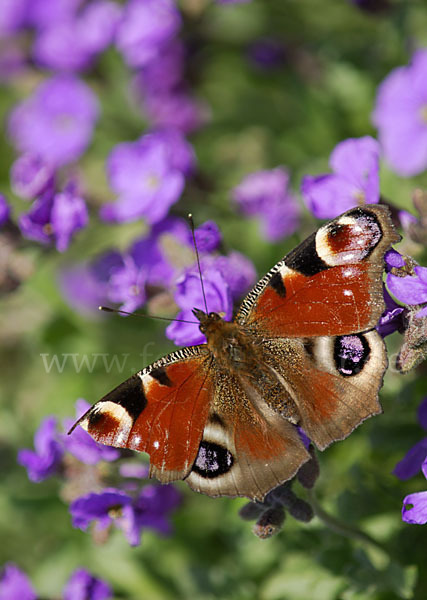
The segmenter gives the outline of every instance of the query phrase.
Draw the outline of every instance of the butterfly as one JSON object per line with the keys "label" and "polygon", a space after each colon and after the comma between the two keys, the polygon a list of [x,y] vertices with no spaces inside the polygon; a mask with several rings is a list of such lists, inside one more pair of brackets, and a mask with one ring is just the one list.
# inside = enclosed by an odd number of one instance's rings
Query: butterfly
{"label": "butterfly", "polygon": [[272,489],[293,477],[310,456],[297,430],[301,427],[318,449],[323,450],[336,441],[344,439],[364,420],[381,412],[378,394],[387,364],[385,345],[375,327],[384,309],[382,279],[385,252],[401,238],[394,229],[387,207],[379,205],[367,205],[350,210],[321,227],[273,267],[245,297],[233,321],[224,321],[219,314],[194,308],[193,312],[207,341],[201,345],[185,347],[169,354],[133,375],[90,408],[76,423],[102,444],[145,452],[150,456],[150,476],[164,483],[184,479],[193,490],[212,496],[244,496],[259,501]]}

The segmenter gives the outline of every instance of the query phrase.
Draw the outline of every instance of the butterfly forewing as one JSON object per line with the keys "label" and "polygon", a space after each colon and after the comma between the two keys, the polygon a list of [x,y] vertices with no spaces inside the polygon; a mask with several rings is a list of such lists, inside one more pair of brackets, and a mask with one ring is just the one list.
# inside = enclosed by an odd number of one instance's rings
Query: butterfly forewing
{"label": "butterfly forewing", "polygon": [[392,243],[401,239],[393,228],[387,207],[371,205],[351,210],[322,227],[282,260],[256,285],[243,302],[236,319],[242,325],[257,330],[270,337],[298,337],[328,335],[343,335],[366,330],[375,326],[384,308],[382,285],[383,258]]}
{"label": "butterfly forewing", "polygon": [[151,473],[164,482],[185,478],[188,473],[196,457],[213,394],[214,381],[209,377],[211,359],[205,345],[182,349],[167,356],[134,375],[95,404],[80,420],[80,424],[96,441],[113,446],[147,452],[150,456]]}

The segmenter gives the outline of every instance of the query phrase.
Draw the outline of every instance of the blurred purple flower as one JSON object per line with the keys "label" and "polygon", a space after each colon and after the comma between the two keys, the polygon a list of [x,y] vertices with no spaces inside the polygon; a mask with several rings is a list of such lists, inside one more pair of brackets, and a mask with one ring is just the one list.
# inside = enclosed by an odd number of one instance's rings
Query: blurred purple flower
{"label": "blurred purple flower", "polygon": [[403,277],[389,273],[386,280],[387,289],[398,301],[406,305],[425,305],[421,309],[415,316],[418,318],[423,318],[427,317],[427,267],[416,266],[414,268],[415,276],[407,276]]}
{"label": "blurred purple flower", "polygon": [[[194,230],[197,248],[200,253],[215,251],[222,242],[222,235],[218,226],[214,221],[207,221]],[[193,240],[190,232],[189,246],[193,244]]]}
{"label": "blurred purple flower", "polygon": [[[417,474],[421,469],[423,464],[427,457],[427,436],[414,445],[406,454],[404,458],[396,464],[393,473],[397,477],[402,480],[406,480]],[[427,396],[421,403],[418,409],[418,419],[421,426],[427,431]]]}
{"label": "blurred purple flower", "polygon": [[108,296],[112,302],[121,303],[120,309],[127,312],[132,312],[143,305],[146,300],[146,293],[145,288],[147,277],[147,270],[143,268],[138,267],[131,256],[124,256],[123,266],[114,269],[111,275],[108,291]]}
{"label": "blurred purple flower", "polygon": [[[83,70],[91,66],[97,55],[113,42],[114,37],[121,15],[121,9],[119,5],[108,0],[98,0],[86,6],[80,14],[69,18],[58,23],[52,23],[50,27],[42,28],[36,38],[33,49],[33,56],[40,65],[54,70],[73,71]],[[70,47],[74,49],[70,53]]]}
{"label": "blurred purple flower", "polygon": [[[410,524],[423,524],[427,523],[427,490],[422,492],[414,493],[409,495],[404,498],[402,509],[402,520]],[[427,480],[427,458],[422,465],[422,471]]]}
{"label": "blurred purple flower", "polygon": [[16,77],[24,73],[27,65],[27,58],[25,52],[18,39],[8,38],[1,39],[1,32],[0,35],[0,84],[7,84]]}
{"label": "blurred purple flower", "polygon": [[289,190],[289,175],[281,166],[271,170],[263,170],[249,174],[242,181],[232,192],[234,200],[245,215],[258,217],[261,222],[261,228],[263,236],[270,241],[277,241],[284,237],[293,233],[298,226],[300,210],[296,200]]}
{"label": "blurred purple flower", "polygon": [[113,489],[107,489],[100,493],[91,493],[76,500],[69,506],[73,521],[73,526],[86,531],[91,522],[95,521],[98,529],[104,529],[113,523],[118,527],[122,529],[130,545],[135,546],[140,543],[142,529],[148,527],[154,529],[163,534],[170,534],[171,528],[168,518],[169,514],[180,503],[180,495],[172,485],[146,485],[136,499],[119,490]]}
{"label": "blurred purple flower", "polygon": [[249,291],[256,281],[256,271],[252,261],[242,254],[236,251],[233,251],[226,255],[215,256],[204,258],[202,262],[202,273],[204,273],[204,269],[209,266],[215,270],[218,270],[221,274],[229,288],[233,301],[239,300],[245,294]]}
{"label": "blurred purple flower", "polygon": [[98,117],[98,102],[94,94],[86,84],[72,76],[60,75],[47,80],[38,87],[31,96],[20,103],[12,112],[9,119],[9,134],[13,142],[19,151],[40,156],[45,161],[55,166],[60,166],[76,160],[86,149],[91,139],[95,123]]}
{"label": "blurred purple flower", "polygon": [[132,246],[129,252],[137,266],[146,270],[147,274],[147,284],[168,288],[172,283],[181,269],[179,257],[175,253],[176,247],[181,248],[187,246],[192,248],[192,242],[189,238],[188,225],[184,220],[176,217],[168,217],[154,225],[149,236],[136,241]]}
{"label": "blurred purple flower", "polygon": [[184,60],[185,52],[184,47],[181,41],[177,39],[173,39],[170,43],[163,47],[157,57],[153,60],[149,62],[136,74],[134,79],[133,88],[139,100],[141,100],[141,94],[154,93],[164,93],[171,90],[179,84],[182,79],[184,71]]}
{"label": "blurred purple flower", "polygon": [[330,157],[330,166],[334,173],[316,176],[305,176],[302,181],[301,190],[308,209],[318,218],[333,218],[345,211],[362,204],[378,203],[380,198],[379,185],[379,143],[370,136],[359,138],[350,138],[338,144],[333,151]]}
{"label": "blurred purple flower", "polygon": [[[199,325],[192,312],[193,308],[205,309],[199,273],[191,269],[178,280],[174,297],[176,303],[181,310],[175,318],[190,321],[192,323],[173,322],[166,328],[166,336],[178,345],[202,344],[206,339],[199,329]],[[232,301],[230,289],[221,273],[216,269],[203,269],[203,282],[208,310],[219,313],[223,313],[225,320],[230,320],[232,316]]]}
{"label": "blurred purple flower", "polygon": [[26,17],[27,25],[36,29],[42,29],[60,23],[73,17],[84,0],[56,0],[53,2],[50,0],[28,0],[26,10]]}
{"label": "blurred purple flower", "polygon": [[280,41],[272,38],[261,38],[251,44],[248,50],[248,55],[252,63],[261,68],[270,70],[282,65],[285,61],[286,55],[284,44]]}
{"label": "blurred purple flower", "polygon": [[34,436],[34,443],[35,451],[24,449],[20,450],[18,454],[18,463],[27,469],[29,479],[34,482],[39,482],[51,476],[59,467],[63,454],[63,450],[59,442],[59,436],[57,432],[57,421],[55,417],[52,416],[44,418]]}
{"label": "blurred purple flower", "polygon": [[0,38],[5,37],[16,32],[24,26],[28,0],[2,0],[0,3]]}
{"label": "blurred purple flower", "polygon": [[52,190],[54,181],[54,167],[37,155],[24,154],[16,159],[11,168],[11,186],[15,194],[26,199],[33,199],[45,192],[48,189]]}
{"label": "blurred purple flower", "polygon": [[118,48],[123,55],[129,67],[141,67],[157,57],[178,31],[181,25],[181,19],[180,14],[173,0],[129,0],[124,9],[123,18],[117,31],[116,42]]}
{"label": "blurred purple flower", "polygon": [[67,249],[73,235],[88,224],[88,212],[85,202],[76,188],[73,181],[65,186],[64,191],[53,194],[49,191],[35,200],[29,212],[19,216],[19,226],[24,237],[46,244],[54,240],[58,251],[63,252]]}
{"label": "blurred purple flower", "polygon": [[73,572],[63,590],[63,600],[106,600],[113,597],[113,592],[110,586],[104,581],[94,576],[84,568],[78,568]]}
{"label": "blurred purple flower", "polygon": [[13,563],[9,562],[4,565],[0,578],[0,600],[36,600],[37,596],[27,575],[23,572]]}
{"label": "blurred purple flower", "polygon": [[122,267],[124,263],[122,257],[119,252],[112,251],[104,254],[98,259],[88,263],[72,266],[62,269],[58,276],[60,289],[67,302],[77,310],[87,315],[94,316],[94,315],[101,316],[98,307],[107,303],[109,298],[108,294],[110,278],[115,269]]}
{"label": "blurred purple flower", "polygon": [[184,188],[185,183],[184,172],[188,172],[193,156],[190,145],[176,132],[165,132],[161,131],[144,135],[135,142],[128,142],[117,145],[109,156],[107,164],[107,171],[112,189],[120,196],[116,203],[104,205],[101,209],[101,216],[104,220],[122,222],[134,220],[141,217],[145,218],[149,223],[155,223],[163,219],[169,211],[170,206],[178,200]]}
{"label": "blurred purple flower", "polygon": [[181,131],[186,134],[192,133],[206,123],[209,117],[209,111],[206,105],[196,98],[186,89],[178,87],[174,89],[161,92],[151,92],[146,94],[143,103],[143,107],[148,119],[154,127],[173,127]]}
{"label": "blurred purple flower", "polygon": [[394,171],[403,176],[411,176],[420,173],[426,169],[427,165],[427,49],[420,49],[413,55],[411,63],[407,66],[396,68],[386,77],[379,87],[375,109],[372,118],[379,132],[379,139],[383,150],[384,156]]}
{"label": "blurred purple flower", "polygon": [[1,194],[0,195],[0,227],[6,223],[9,219],[10,215],[10,207],[7,202],[5,197]]}
{"label": "blurred purple flower", "polygon": [[[77,427],[69,436],[68,433],[61,435],[61,438],[64,448],[79,460],[85,464],[94,465],[102,461],[112,462],[119,458],[120,454],[120,450],[95,442],[87,432],[80,427]],[[66,418],[63,423],[65,432],[68,432],[77,419],[78,419],[89,409],[91,405],[83,399],[78,399],[76,403],[76,419]]]}

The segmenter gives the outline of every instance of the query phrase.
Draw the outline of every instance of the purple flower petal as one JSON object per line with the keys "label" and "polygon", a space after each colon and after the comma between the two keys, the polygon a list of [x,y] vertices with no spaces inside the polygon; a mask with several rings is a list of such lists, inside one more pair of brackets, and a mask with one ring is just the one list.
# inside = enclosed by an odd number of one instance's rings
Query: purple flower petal
{"label": "purple flower petal", "polygon": [[400,268],[405,266],[405,261],[402,255],[394,249],[390,249],[390,250],[386,252],[384,258],[386,265],[387,270],[389,271],[393,268]]}
{"label": "purple flower petal", "polygon": [[[70,435],[66,434],[61,436],[65,449],[83,463],[93,465],[97,464],[101,461],[112,462],[120,457],[120,450],[98,443],[84,430],[78,426]],[[76,420],[80,418],[90,407],[89,403],[82,399],[76,401],[76,419],[69,419],[65,419],[63,423],[65,432],[68,432]]]}
{"label": "purple flower petal", "polygon": [[379,199],[379,144],[372,138],[368,136],[356,139],[350,138],[338,144],[331,154],[330,164],[335,173],[316,176],[307,176],[303,178],[301,189],[306,204],[310,211],[318,218],[333,218],[345,211],[361,204],[370,203],[377,203]]}
{"label": "purple flower petal", "polygon": [[123,266],[114,270],[111,276],[109,284],[108,295],[112,302],[116,302],[121,304],[121,310],[128,312],[132,312],[144,304],[146,299],[146,293],[145,288],[147,277],[147,270],[143,268],[139,268],[135,263],[131,256],[125,256]]}
{"label": "purple flower petal", "polygon": [[18,150],[39,156],[47,162],[55,166],[60,166],[76,160],[86,149],[91,140],[93,129],[99,113],[98,102],[94,94],[86,84],[72,76],[59,75],[42,83],[31,96],[19,104],[12,112],[9,119],[9,133],[12,140]]}
{"label": "purple flower petal", "polygon": [[379,138],[386,159],[397,173],[404,176],[410,176],[421,172],[427,167],[427,120],[424,113],[427,102],[427,87],[426,83],[427,63],[427,49],[421,49],[414,54],[411,64],[393,70],[379,86],[375,110],[373,114],[373,120],[379,131]]}
{"label": "purple flower petal", "polygon": [[18,222],[20,230],[24,237],[37,241],[44,244],[48,244],[52,242],[53,238],[53,233],[50,224],[50,220],[53,203],[53,197],[51,192],[47,192],[34,201],[29,211],[20,216]]}
{"label": "purple flower petal", "polygon": [[397,463],[392,473],[402,480],[406,480],[414,476],[420,471],[423,463],[427,456],[427,438],[425,438],[416,444],[408,451],[403,459]]}
{"label": "purple flower petal", "polygon": [[132,501],[131,497],[120,490],[109,488],[100,493],[90,493],[73,501],[70,506],[70,512],[72,516],[72,522],[74,527],[86,530],[92,521],[96,521],[99,529],[104,529],[112,523],[113,519],[111,511],[117,512],[124,507],[130,505]]}
{"label": "purple flower petal", "polygon": [[391,334],[396,331],[403,331],[403,314],[405,309],[397,304],[390,296],[385,287],[384,287],[383,291],[386,308],[384,312],[380,318],[376,328],[378,332],[383,338]]}
{"label": "purple flower petal", "polygon": [[402,511],[402,520],[410,524],[417,524],[421,525],[427,523],[427,491],[414,493],[404,497]]}
{"label": "purple flower petal", "polygon": [[48,189],[52,192],[52,187],[54,180],[54,171],[53,167],[39,156],[24,154],[15,161],[11,169],[11,185],[14,193],[26,199],[33,199],[42,194]]}
{"label": "purple flower petal", "polygon": [[205,264],[219,271],[229,287],[233,300],[238,300],[251,289],[256,282],[257,276],[254,264],[244,255],[236,251],[232,251],[226,256],[221,256],[213,257],[212,262],[207,262],[205,258],[202,265],[202,273],[204,272]]}
{"label": "purple flower petal", "polygon": [[1,194],[0,195],[0,227],[8,221],[10,216],[10,207],[7,202],[5,197]]}
{"label": "purple flower petal", "polygon": [[27,575],[23,572],[13,563],[9,562],[4,565],[2,573],[0,577],[0,600],[36,600],[37,596]]}
{"label": "purple flower petal", "polygon": [[[179,345],[199,344],[205,342],[205,336],[199,331],[199,324],[192,313],[193,308],[204,310],[204,303],[199,274],[191,271],[182,276],[178,281],[174,300],[181,309],[176,318],[191,321],[193,323],[183,323],[176,321],[167,327],[165,335]],[[209,269],[202,272],[208,310],[213,312],[224,313],[225,320],[230,320],[232,315],[232,305],[230,289],[222,275],[217,270]]]}
{"label": "purple flower petal", "polygon": [[78,568],[73,572],[65,586],[63,592],[63,600],[107,600],[113,596],[113,592],[110,586],[104,581],[94,576],[84,568]]}
{"label": "purple flower petal", "polygon": [[275,241],[293,233],[297,227],[299,220],[299,207],[294,197],[289,190],[289,176],[285,169],[279,167],[275,169],[259,171],[247,175],[238,186],[233,189],[233,199],[237,204],[242,212],[248,216],[257,216],[261,218],[263,236],[271,241]]}
{"label": "purple flower petal", "polygon": [[34,441],[35,451],[27,449],[20,450],[18,454],[18,463],[27,469],[29,479],[34,482],[39,482],[51,476],[58,468],[62,458],[63,450],[58,440],[57,427],[57,421],[55,417],[51,416],[44,419],[35,434]]}
{"label": "purple flower petal", "polygon": [[54,236],[55,236],[57,250],[63,252],[67,249],[73,235],[87,225],[89,217],[87,208],[84,199],[75,191],[74,186],[70,185],[61,193],[57,193],[54,197],[51,215],[51,222]]}
{"label": "purple flower petal", "polygon": [[[195,229],[195,236],[197,248],[200,253],[215,251],[222,241],[222,235],[218,226],[214,221],[207,221]],[[190,244],[192,244],[192,237],[190,233]]]}
{"label": "purple flower petal", "polygon": [[116,44],[130,67],[142,67],[157,57],[178,31],[181,25],[181,20],[179,12],[173,0],[129,0],[125,7],[122,21],[117,31]]}
{"label": "purple flower petal", "polygon": [[414,268],[415,276],[400,277],[389,273],[387,276],[387,287],[389,291],[398,301],[408,305],[422,304],[427,302],[427,267],[422,267],[418,266]]}

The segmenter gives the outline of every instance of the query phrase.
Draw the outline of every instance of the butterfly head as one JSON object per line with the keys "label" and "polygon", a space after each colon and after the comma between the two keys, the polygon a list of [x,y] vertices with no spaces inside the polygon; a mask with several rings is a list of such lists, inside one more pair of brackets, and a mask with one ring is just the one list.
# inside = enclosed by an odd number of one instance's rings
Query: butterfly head
{"label": "butterfly head", "polygon": [[202,333],[206,335],[212,330],[216,328],[216,324],[222,320],[221,316],[217,313],[213,312],[207,313],[199,309],[195,308],[192,311],[194,315],[200,322],[199,328]]}

